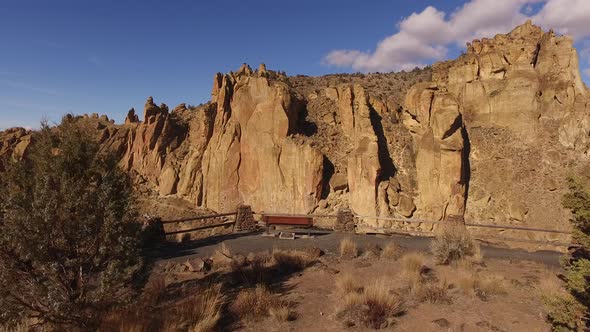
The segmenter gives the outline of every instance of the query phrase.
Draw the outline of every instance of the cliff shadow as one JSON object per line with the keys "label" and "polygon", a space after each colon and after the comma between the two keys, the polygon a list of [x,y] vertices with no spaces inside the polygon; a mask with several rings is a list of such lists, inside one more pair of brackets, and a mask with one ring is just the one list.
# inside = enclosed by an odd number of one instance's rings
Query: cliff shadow
{"label": "cliff shadow", "polygon": [[328,158],[327,156],[324,156],[323,162],[322,189],[320,198],[323,199],[327,198],[330,192],[330,181],[332,177],[335,172],[335,168],[333,164]]}
{"label": "cliff shadow", "polygon": [[470,154],[471,148],[469,136],[468,132],[464,125],[461,126],[461,131],[464,142],[464,147],[462,153],[462,162],[461,179],[461,183],[465,185],[464,206],[464,210],[466,210],[469,191],[469,187],[471,178]]}
{"label": "cliff shadow", "polygon": [[318,133],[318,127],[316,123],[309,121],[308,117],[309,113],[307,107],[307,102],[303,100],[296,100],[295,104],[297,115],[296,127],[291,130],[290,134],[301,134],[307,137],[310,137]]}
{"label": "cliff shadow", "polygon": [[372,126],[377,137],[378,149],[378,154],[379,160],[381,167],[381,171],[378,178],[378,182],[387,181],[391,177],[395,175],[397,171],[394,164],[390,154],[382,123],[382,117],[370,106],[370,118]]}

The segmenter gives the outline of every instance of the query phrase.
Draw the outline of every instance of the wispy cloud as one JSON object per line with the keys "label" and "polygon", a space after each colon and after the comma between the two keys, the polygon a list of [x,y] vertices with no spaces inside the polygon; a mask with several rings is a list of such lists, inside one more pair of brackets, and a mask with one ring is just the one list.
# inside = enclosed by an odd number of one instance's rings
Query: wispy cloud
{"label": "wispy cloud", "polygon": [[[590,37],[590,0],[470,0],[451,14],[429,6],[419,13],[413,13],[398,23],[399,31],[379,42],[373,52],[366,52],[355,50],[335,50],[326,55],[324,62],[331,65],[351,68],[362,71],[382,71],[410,69],[418,65],[444,59],[450,47],[461,46],[475,38],[492,37],[497,33],[505,32],[529,19],[546,28],[555,28],[556,32],[572,35],[578,42]],[[535,15],[530,4],[540,5]]]}
{"label": "wispy cloud", "polygon": [[28,91],[40,93],[50,95],[54,95],[52,96],[58,95],[58,92],[55,90],[42,87],[35,86],[25,82],[18,81],[7,79],[0,79],[0,85],[2,85],[17,89],[28,90]]}

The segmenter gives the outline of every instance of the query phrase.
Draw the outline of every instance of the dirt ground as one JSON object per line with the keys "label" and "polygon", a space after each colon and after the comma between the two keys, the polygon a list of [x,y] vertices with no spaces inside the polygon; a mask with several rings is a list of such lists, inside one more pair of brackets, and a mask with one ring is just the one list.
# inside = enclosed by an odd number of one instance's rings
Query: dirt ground
{"label": "dirt ground", "polygon": [[[496,296],[484,301],[476,297],[470,297],[460,294],[458,290],[451,290],[452,304],[438,304],[420,303],[410,305],[405,314],[398,318],[396,324],[385,330],[407,331],[550,331],[550,325],[544,320],[545,314],[539,295],[533,286],[545,272],[545,267],[537,263],[524,262],[510,263],[498,260],[488,260],[482,272],[496,274],[507,281],[509,294]],[[238,330],[249,331],[373,331],[364,327],[346,327],[337,318],[337,312],[341,298],[334,285],[337,276],[323,269],[310,269],[300,275],[293,277],[286,282],[287,293],[281,295],[282,299],[296,303],[297,319],[291,322],[283,323],[279,325],[272,319],[250,324]],[[398,261],[386,261],[360,258],[352,261],[335,262],[331,267],[343,273],[348,272],[361,278],[367,283],[376,278],[384,276],[395,280],[400,278],[400,267]],[[447,266],[438,266],[434,268],[439,275],[449,277],[452,286],[452,277],[458,272]]]}
{"label": "dirt ground", "polygon": [[[403,255],[420,252],[426,256],[425,264],[437,280],[445,280],[448,284],[448,303],[430,303],[408,299],[403,313],[383,330],[413,331],[550,331],[550,325],[545,321],[546,313],[542,303],[542,291],[538,286],[543,283],[559,283],[557,276],[559,269],[555,264],[553,254],[532,254],[528,257],[537,261],[511,257],[504,257],[493,249],[483,250],[483,259],[479,264],[466,266],[462,265],[451,266],[435,264],[432,256],[428,254],[428,239],[421,242],[411,239],[361,235],[327,234],[308,239],[284,240],[262,237],[258,234],[232,238],[221,238],[191,251],[187,251],[185,256],[170,258],[159,261],[153,275],[164,275],[170,288],[192,283],[208,277],[205,273],[187,271],[185,263],[196,259],[209,257],[219,250],[222,242],[233,254],[266,251],[270,253],[273,249],[299,250],[315,247],[321,248],[324,253],[317,262],[304,270],[288,276],[273,286],[277,296],[285,303],[289,303],[296,317],[293,321],[278,322],[271,317],[250,321],[222,322],[225,331],[367,331],[373,330],[363,326],[346,324],[339,314],[344,296],[336,288],[337,279],[343,275],[351,275],[364,286],[380,278],[385,278],[402,291],[404,286]],[[481,276],[492,276],[502,284],[503,293],[483,297],[463,292],[460,283],[462,276],[474,273]],[[345,237],[350,238],[358,245],[360,252],[359,257],[350,259],[341,258],[337,248],[340,240]],[[398,258],[385,258],[375,254],[368,248],[381,247],[393,242],[401,246]]]}

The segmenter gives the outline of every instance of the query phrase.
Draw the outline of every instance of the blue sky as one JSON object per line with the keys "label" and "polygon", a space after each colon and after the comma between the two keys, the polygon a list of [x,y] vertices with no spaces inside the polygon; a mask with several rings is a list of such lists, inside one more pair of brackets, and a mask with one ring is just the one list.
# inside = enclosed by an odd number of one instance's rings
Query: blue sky
{"label": "blue sky", "polygon": [[[588,68],[590,27],[586,27],[587,18],[574,15],[590,15],[585,8],[589,0],[505,0],[512,6],[494,5],[488,10],[480,10],[491,3],[504,3],[500,0],[405,1],[381,0],[364,1],[326,0],[272,1],[268,0],[215,2],[209,1],[18,1],[0,0],[0,128],[19,126],[36,127],[43,117],[55,122],[65,113],[100,113],[121,121],[132,106],[141,112],[145,99],[152,94],[157,103],[163,102],[172,107],[182,102],[197,104],[208,101],[214,73],[237,69],[244,61],[255,67],[263,61],[271,69],[285,70],[288,74],[319,75],[336,72],[397,70],[455,56],[462,50],[465,41],[474,35],[508,31],[511,25],[527,16],[535,17],[543,25],[551,24],[576,35],[576,42],[582,54],[582,69]],[[563,19],[568,13],[555,17],[540,14],[546,6],[568,7],[570,18]],[[473,17],[473,12],[480,13],[483,17]]]}

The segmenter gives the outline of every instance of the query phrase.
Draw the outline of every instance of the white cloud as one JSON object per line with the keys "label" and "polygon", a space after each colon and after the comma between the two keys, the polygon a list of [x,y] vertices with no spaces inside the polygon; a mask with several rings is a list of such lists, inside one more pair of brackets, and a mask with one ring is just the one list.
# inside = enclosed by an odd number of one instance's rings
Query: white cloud
{"label": "white cloud", "polygon": [[[579,39],[590,36],[590,0],[471,0],[455,11],[449,14],[429,6],[419,13],[414,13],[399,22],[399,31],[379,42],[373,52],[364,52],[357,50],[336,50],[329,53],[324,59],[326,64],[342,67],[348,67],[362,71],[382,71],[406,69],[443,59],[452,45],[464,46],[466,42],[476,38],[491,37],[498,33],[508,32],[515,26],[522,23],[529,18],[546,29],[554,27],[557,32],[570,34]],[[530,16],[532,12],[531,4],[540,2],[544,5],[536,15]]]}
{"label": "white cloud", "polygon": [[554,28],[557,32],[574,36],[576,38],[582,38],[590,36],[590,1],[586,0],[549,0],[537,15],[532,19],[537,23],[548,28]]}

